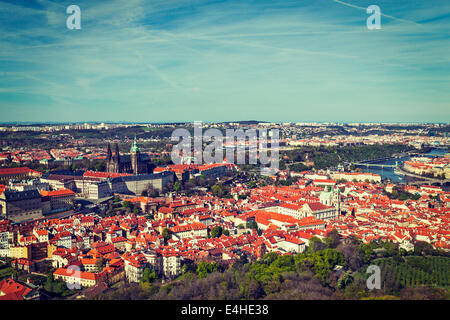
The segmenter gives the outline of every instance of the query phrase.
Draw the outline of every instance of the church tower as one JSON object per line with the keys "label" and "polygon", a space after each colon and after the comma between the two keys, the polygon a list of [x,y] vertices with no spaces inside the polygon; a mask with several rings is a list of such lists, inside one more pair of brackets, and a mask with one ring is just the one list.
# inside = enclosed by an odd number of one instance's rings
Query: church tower
{"label": "church tower", "polygon": [[111,147],[110,143],[108,143],[107,148],[106,166],[106,170],[107,172],[111,172],[112,168],[112,154]]}
{"label": "church tower", "polygon": [[336,187],[337,191],[333,193],[333,199],[334,205],[336,209],[337,213],[337,218],[340,218],[341,214],[341,201],[340,188],[338,187]]}
{"label": "church tower", "polygon": [[112,157],[112,168],[111,172],[115,173],[119,173],[120,171],[120,158],[119,147],[117,143],[115,145],[115,152],[113,156]]}
{"label": "church tower", "polygon": [[131,162],[133,173],[136,175],[142,172],[141,168],[140,159],[140,150],[137,144],[136,136],[135,135],[133,143],[130,150],[131,156]]}
{"label": "church tower", "polygon": [[110,161],[112,157],[112,154],[111,147],[110,143],[108,143],[107,150],[107,160]]}

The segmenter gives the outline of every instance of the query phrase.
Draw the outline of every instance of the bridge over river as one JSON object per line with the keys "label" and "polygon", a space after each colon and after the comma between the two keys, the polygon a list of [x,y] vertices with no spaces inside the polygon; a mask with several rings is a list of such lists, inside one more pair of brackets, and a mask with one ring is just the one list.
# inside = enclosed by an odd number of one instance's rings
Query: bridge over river
{"label": "bridge over river", "polygon": [[351,163],[356,166],[361,166],[367,168],[373,167],[378,168],[396,168],[398,167],[398,163],[397,161],[394,165],[384,164],[379,164],[367,163],[358,162],[354,163]]}
{"label": "bridge over river", "polygon": [[[399,166],[398,161],[395,162],[395,164],[381,164],[376,162],[381,162],[391,160],[394,158],[392,157],[385,157],[387,158],[382,158],[367,160],[366,161],[352,162],[350,164],[357,166],[368,168],[391,168],[395,168]],[[396,158],[398,157],[393,157]]]}
{"label": "bridge over river", "polygon": [[407,176],[414,179],[417,179],[417,181],[408,181],[407,185],[414,185],[419,186],[424,184],[435,185],[440,185],[442,186],[448,184],[450,181],[450,179],[440,179],[428,177],[420,175],[414,174],[403,169],[399,162],[397,161],[393,164],[385,164],[369,163],[369,161],[374,162],[386,160],[391,160],[391,158],[382,159],[378,159],[366,161],[356,162],[350,163],[356,166],[366,168],[366,169],[373,168],[382,168],[380,169],[389,168],[394,168],[395,173],[403,176]]}

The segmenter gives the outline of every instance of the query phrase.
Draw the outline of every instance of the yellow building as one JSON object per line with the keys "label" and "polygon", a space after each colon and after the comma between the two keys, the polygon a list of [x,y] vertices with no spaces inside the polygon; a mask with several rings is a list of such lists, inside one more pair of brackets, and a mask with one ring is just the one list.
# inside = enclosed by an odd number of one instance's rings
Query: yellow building
{"label": "yellow building", "polygon": [[21,258],[30,259],[31,255],[31,247],[27,246],[17,246],[15,247],[10,247],[10,257],[13,258],[17,258],[15,259]]}
{"label": "yellow building", "polygon": [[49,243],[47,247],[47,257],[50,259],[54,258],[53,257],[53,253],[57,248],[58,247],[54,245]]}

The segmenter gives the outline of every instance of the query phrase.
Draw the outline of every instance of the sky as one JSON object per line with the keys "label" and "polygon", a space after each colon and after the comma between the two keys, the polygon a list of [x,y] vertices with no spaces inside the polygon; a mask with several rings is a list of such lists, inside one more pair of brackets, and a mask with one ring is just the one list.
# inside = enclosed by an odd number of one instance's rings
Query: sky
{"label": "sky", "polygon": [[[198,0],[132,0],[120,1],[0,0],[0,122],[32,121],[37,122],[78,122],[93,121],[160,122],[257,120],[276,122],[450,122],[450,0],[409,1],[405,0],[311,0],[307,1],[261,0],[214,1]],[[79,5],[81,12],[81,29],[68,30],[66,8],[72,4]],[[369,30],[365,24],[369,15],[365,8],[377,4],[381,10],[381,30]]]}

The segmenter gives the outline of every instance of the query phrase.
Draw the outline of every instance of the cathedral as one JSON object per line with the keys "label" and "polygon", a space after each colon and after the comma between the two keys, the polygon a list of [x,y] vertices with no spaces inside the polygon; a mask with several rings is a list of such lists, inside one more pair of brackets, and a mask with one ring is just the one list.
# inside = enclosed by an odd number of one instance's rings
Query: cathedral
{"label": "cathedral", "polygon": [[154,166],[150,161],[150,157],[146,154],[141,154],[135,136],[129,155],[120,155],[119,148],[117,142],[115,145],[115,150],[116,151],[112,152],[110,143],[108,143],[107,151],[106,166],[106,171],[110,173],[131,173],[136,175],[141,174],[152,173]]}

